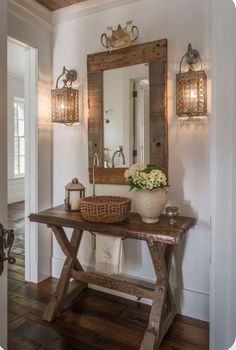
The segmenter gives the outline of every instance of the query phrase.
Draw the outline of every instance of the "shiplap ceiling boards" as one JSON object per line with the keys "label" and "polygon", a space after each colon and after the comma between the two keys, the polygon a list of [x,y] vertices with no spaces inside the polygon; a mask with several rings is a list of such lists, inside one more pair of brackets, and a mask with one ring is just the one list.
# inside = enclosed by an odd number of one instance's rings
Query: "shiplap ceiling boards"
{"label": "shiplap ceiling boards", "polygon": [[87,0],[35,0],[47,8],[52,11],[72,5],[86,1]]}

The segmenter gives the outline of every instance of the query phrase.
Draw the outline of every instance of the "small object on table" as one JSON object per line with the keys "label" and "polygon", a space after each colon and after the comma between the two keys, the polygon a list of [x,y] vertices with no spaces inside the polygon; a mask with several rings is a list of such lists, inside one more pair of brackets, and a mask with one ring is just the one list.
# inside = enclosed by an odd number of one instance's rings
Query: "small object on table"
{"label": "small object on table", "polygon": [[166,213],[170,218],[170,222],[169,220],[170,225],[175,225],[173,224],[177,223],[176,217],[177,218],[179,214],[179,210],[178,207],[174,206],[168,206],[170,207],[166,207]]}
{"label": "small object on table", "polygon": [[72,181],[65,186],[65,207],[66,211],[77,211],[80,209],[80,205],[81,199],[85,197],[85,188],[78,180],[78,178],[73,178]]}
{"label": "small object on table", "polygon": [[87,197],[82,200],[80,204],[80,209],[83,219],[93,222],[108,223],[116,223],[124,221],[128,216],[131,209],[131,199],[124,197],[116,196],[101,195],[97,196],[93,196]]}

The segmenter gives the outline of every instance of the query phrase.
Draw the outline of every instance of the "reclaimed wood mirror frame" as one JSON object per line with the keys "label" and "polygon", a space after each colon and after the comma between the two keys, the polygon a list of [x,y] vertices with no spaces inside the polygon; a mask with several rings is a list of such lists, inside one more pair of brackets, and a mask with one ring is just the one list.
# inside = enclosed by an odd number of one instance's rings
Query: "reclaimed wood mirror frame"
{"label": "reclaimed wood mirror frame", "polygon": [[[167,39],[145,43],[114,51],[91,54],[87,56],[88,82],[88,106],[89,110],[88,129],[89,178],[90,182],[93,183],[93,168],[94,154],[97,153],[99,160],[99,164],[103,165],[104,149],[103,126],[104,121],[103,100],[103,71],[107,70],[145,63],[149,63],[149,77],[150,93],[149,97],[150,109],[150,154],[151,162],[161,167],[168,177],[168,135],[167,112]],[[124,177],[124,172],[127,168],[105,168],[99,165],[95,170],[95,182],[102,184],[127,184]]]}

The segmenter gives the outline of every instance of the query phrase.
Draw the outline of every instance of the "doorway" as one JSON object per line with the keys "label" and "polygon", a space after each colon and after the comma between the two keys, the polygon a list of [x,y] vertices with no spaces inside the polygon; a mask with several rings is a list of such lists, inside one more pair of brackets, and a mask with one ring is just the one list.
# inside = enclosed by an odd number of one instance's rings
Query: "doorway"
{"label": "doorway", "polygon": [[28,221],[28,216],[30,212],[37,211],[38,202],[37,197],[37,163],[38,158],[37,119],[37,49],[31,47],[21,42],[8,37],[8,126],[8,226],[13,228],[15,233],[15,238],[12,250],[12,254],[16,259],[16,266],[10,266],[10,270],[21,272],[21,279],[28,281],[37,282],[38,273],[37,264],[33,264],[32,261],[36,261],[38,246],[37,225],[32,227]]}
{"label": "doorway", "polygon": [[18,43],[8,38],[8,62],[7,67],[8,97],[7,96],[8,104],[8,188],[8,226],[14,229],[15,235],[15,240],[12,249],[12,253],[16,259],[16,265],[20,267],[24,275],[25,257],[25,227],[24,223],[25,217],[25,47],[19,43]]}

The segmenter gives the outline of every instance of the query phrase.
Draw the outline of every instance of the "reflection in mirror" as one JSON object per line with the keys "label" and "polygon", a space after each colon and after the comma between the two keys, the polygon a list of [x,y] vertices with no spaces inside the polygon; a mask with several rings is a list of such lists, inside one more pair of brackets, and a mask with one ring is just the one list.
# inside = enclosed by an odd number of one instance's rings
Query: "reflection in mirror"
{"label": "reflection in mirror", "polygon": [[103,71],[103,102],[104,120],[103,124],[104,144],[104,167],[109,168],[128,167],[134,163],[148,164],[150,160],[149,111],[149,64],[141,64],[120,68]]}

